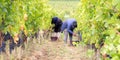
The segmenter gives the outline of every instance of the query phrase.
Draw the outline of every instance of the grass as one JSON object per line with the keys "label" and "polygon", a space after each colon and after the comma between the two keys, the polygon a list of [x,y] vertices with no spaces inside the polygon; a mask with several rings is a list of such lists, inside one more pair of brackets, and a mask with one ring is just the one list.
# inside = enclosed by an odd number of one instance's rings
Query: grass
{"label": "grass", "polygon": [[76,9],[77,5],[78,5],[79,1],[51,1],[49,2],[50,4],[53,8],[54,9],[60,11],[67,11],[65,10],[70,11]]}
{"label": "grass", "polygon": [[[55,12],[56,10],[57,15],[58,14],[62,19],[66,14],[72,16],[76,9],[78,5],[79,1],[49,1],[49,3],[53,9]],[[62,16],[63,17],[61,17],[61,16]]]}

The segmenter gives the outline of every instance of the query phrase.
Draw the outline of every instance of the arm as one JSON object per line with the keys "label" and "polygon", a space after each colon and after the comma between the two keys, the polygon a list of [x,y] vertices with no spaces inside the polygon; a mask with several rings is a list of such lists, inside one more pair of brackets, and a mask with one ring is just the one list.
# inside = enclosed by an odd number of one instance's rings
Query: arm
{"label": "arm", "polygon": [[71,29],[67,28],[67,31],[74,36],[77,36]]}
{"label": "arm", "polygon": [[67,27],[67,31],[71,34],[73,34],[73,30],[72,32],[71,27],[69,24]]}
{"label": "arm", "polygon": [[71,34],[72,34],[74,33],[70,30],[66,30]]}

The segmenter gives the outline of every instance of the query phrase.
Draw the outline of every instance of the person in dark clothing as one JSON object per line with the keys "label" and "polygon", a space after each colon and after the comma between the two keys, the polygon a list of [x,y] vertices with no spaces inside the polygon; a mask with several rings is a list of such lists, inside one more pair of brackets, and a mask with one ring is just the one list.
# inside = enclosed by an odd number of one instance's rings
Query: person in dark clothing
{"label": "person in dark clothing", "polygon": [[54,25],[52,29],[55,31],[53,32],[60,32],[62,24],[62,20],[57,17],[53,17],[52,20],[51,24],[55,24]]}
{"label": "person in dark clothing", "polygon": [[59,39],[59,32],[61,31],[62,21],[62,20],[57,17],[53,17],[51,23],[52,24],[54,25],[52,28],[56,34]]}
{"label": "person in dark clothing", "polygon": [[[70,39],[70,46],[73,46],[73,44],[72,44],[72,36],[74,35],[75,36],[77,35],[73,32],[75,28],[77,27],[77,21],[75,19],[72,18],[72,19],[67,19],[66,21],[64,21],[61,28],[61,32],[63,32],[64,31],[65,34],[65,38],[64,38],[65,43],[67,43],[68,34],[69,34],[69,39]],[[64,30],[65,30],[65,31]]]}

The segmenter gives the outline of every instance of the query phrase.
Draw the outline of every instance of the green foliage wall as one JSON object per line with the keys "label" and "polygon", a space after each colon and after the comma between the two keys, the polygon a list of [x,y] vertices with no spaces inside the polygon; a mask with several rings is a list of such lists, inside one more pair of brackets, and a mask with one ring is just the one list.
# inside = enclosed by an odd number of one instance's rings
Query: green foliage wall
{"label": "green foliage wall", "polygon": [[[48,28],[50,25],[51,17],[55,14],[47,3],[49,1],[45,0],[34,0],[36,1],[32,0],[1,0],[0,3],[0,26],[2,27],[1,30],[5,32],[8,31],[13,35],[18,34],[21,27],[22,26],[23,26],[25,31],[27,32],[25,33],[32,33],[36,32],[39,28],[42,29],[48,29]],[[24,17],[25,15],[27,20],[24,19]]]}
{"label": "green foliage wall", "polygon": [[[118,53],[120,50],[120,48],[118,48],[120,44],[120,35],[116,33],[120,28],[120,0],[81,0],[79,4],[78,8],[75,14],[74,15],[75,19],[76,18],[78,22],[78,28],[77,28],[79,31],[80,29],[83,35],[83,39],[86,44],[91,44],[95,43],[96,48],[100,48],[100,44],[103,42],[104,42],[104,46],[102,47],[101,52],[102,53],[103,53],[102,51],[105,51],[105,53],[109,54],[113,57],[114,60],[115,60],[117,59],[117,60],[120,59],[120,53]],[[117,57],[118,58],[114,59],[114,57],[116,57],[117,55]],[[108,47],[105,47],[106,46]]]}

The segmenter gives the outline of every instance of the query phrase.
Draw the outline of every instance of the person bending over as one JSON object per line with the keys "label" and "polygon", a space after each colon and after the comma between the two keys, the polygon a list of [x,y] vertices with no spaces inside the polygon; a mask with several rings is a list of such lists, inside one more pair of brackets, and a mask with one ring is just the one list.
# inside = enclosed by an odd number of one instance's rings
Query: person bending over
{"label": "person bending over", "polygon": [[68,19],[64,21],[61,28],[61,32],[65,31],[64,32],[65,37],[64,40],[67,45],[67,41],[68,35],[69,33],[70,45],[71,46],[73,46],[72,41],[72,36],[76,36],[77,35],[73,32],[76,27],[77,29],[77,21],[73,18],[69,19]]}
{"label": "person bending over", "polygon": [[61,19],[57,17],[53,17],[51,23],[52,24],[54,25],[52,28],[55,33],[55,34],[59,39],[60,35],[61,34],[59,34],[61,30],[62,22],[62,20]]}

